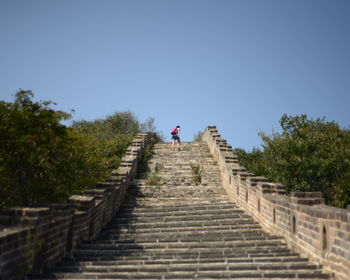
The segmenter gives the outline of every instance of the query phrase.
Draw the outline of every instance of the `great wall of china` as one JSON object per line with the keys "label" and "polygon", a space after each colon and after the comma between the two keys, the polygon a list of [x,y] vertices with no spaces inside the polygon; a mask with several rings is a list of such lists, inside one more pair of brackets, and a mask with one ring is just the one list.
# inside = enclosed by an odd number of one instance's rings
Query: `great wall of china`
{"label": "great wall of china", "polygon": [[[85,191],[83,195],[70,197],[69,203],[49,205],[39,208],[13,208],[0,211],[0,279],[18,280],[23,279],[233,279],[329,279],[350,280],[350,211],[326,206],[321,193],[294,193],[290,196],[285,195],[283,186],[269,182],[264,178],[251,175],[240,165],[230,146],[220,135],[215,126],[208,126],[204,132],[203,142],[183,143],[181,151],[171,151],[170,143],[160,143],[155,145],[147,174],[136,177],[138,163],[151,134],[138,134],[130,146],[119,168],[113,171],[108,181],[96,185],[95,189]],[[194,177],[192,166],[200,167],[199,177]],[[157,176],[158,182],[154,185],[149,183],[150,176]]]}

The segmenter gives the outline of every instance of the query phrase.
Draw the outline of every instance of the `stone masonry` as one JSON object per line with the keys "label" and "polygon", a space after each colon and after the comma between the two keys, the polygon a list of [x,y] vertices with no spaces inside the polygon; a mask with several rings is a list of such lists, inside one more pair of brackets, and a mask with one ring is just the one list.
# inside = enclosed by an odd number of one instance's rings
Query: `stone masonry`
{"label": "stone masonry", "polygon": [[254,176],[246,171],[244,167],[240,166],[236,155],[232,153],[232,148],[220,135],[215,126],[210,126],[205,130],[203,138],[208,143],[210,150],[218,164],[220,169],[223,186],[227,193],[230,201],[234,203],[261,225],[263,229],[271,234],[283,236],[289,247],[298,252],[303,257],[309,258],[312,262],[323,265],[324,271],[334,273],[337,279],[350,280],[350,211],[325,205],[321,193],[295,193],[291,196],[287,196],[282,185],[270,182],[266,178]]}
{"label": "stone masonry", "polygon": [[24,275],[29,272],[37,273],[49,269],[64,258],[72,255],[78,245],[84,241],[94,239],[99,235],[101,230],[115,216],[122,204],[129,185],[136,173],[138,163],[143,153],[145,147],[150,140],[152,135],[148,133],[140,133],[134,139],[132,143],[128,148],[126,154],[122,159],[119,168],[114,170],[106,182],[98,183],[94,189],[86,190],[83,195],[77,195],[71,196],[67,204],[51,204],[43,207],[29,208],[11,208],[0,211],[0,280],[19,280],[24,279]]}
{"label": "stone masonry", "polygon": [[[322,265],[313,263],[290,248],[283,236],[263,229],[254,215],[253,218],[244,211],[240,201],[236,202],[232,198],[232,190],[227,190],[228,183],[234,183],[222,175],[223,167],[217,164],[218,156],[222,151],[213,149],[214,158],[205,141],[194,143],[183,143],[181,151],[171,151],[170,143],[161,143],[154,146],[153,156],[148,165],[149,169],[146,174],[141,174],[131,184],[124,205],[101,232],[92,239],[82,241],[64,260],[44,273],[27,275],[30,280],[51,279],[215,279],[333,279],[333,273],[324,273]],[[214,129],[205,134],[206,139],[211,139]],[[259,211],[264,212],[266,207],[262,199]],[[277,193],[281,191],[278,186],[271,186]],[[278,224],[282,218],[282,213],[278,212]],[[232,154],[229,163],[236,164]]]}

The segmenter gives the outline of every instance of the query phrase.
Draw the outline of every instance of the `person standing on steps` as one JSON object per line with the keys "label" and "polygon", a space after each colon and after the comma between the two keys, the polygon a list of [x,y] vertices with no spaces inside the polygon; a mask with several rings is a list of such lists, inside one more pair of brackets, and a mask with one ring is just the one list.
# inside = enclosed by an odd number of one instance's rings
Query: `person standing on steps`
{"label": "person standing on steps", "polygon": [[180,149],[181,151],[180,144],[180,126],[176,126],[176,128],[174,132],[172,134],[172,151],[174,151],[175,147],[175,142],[176,140],[178,145],[178,149]]}

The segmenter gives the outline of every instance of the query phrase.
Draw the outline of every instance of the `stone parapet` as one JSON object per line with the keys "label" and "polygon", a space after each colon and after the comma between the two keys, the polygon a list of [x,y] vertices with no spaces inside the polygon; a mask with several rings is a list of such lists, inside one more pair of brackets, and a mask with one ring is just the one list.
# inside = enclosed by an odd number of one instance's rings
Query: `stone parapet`
{"label": "stone parapet", "polygon": [[17,280],[24,279],[25,275],[31,272],[36,273],[41,272],[50,268],[65,257],[71,256],[73,249],[83,241],[93,239],[112,218],[122,205],[128,186],[136,174],[137,166],[145,147],[152,137],[151,133],[140,133],[134,139],[132,143],[128,148],[126,155],[122,158],[120,167],[112,172],[110,177],[104,182],[96,184],[96,188],[84,191],[83,195],[74,195],[69,198],[69,202],[65,204],[50,204],[45,207],[27,208],[14,208],[0,210],[0,279]]}
{"label": "stone parapet", "polygon": [[237,158],[232,149],[221,136],[215,126],[209,126],[204,130],[203,139],[207,143],[211,153],[218,163],[222,177],[223,185],[231,201],[237,203],[246,213],[250,215],[266,230],[273,234],[284,236],[287,244],[302,255],[317,263],[322,264],[325,271],[334,273],[337,279],[349,280],[350,258],[350,210],[336,208],[325,205],[321,193],[316,192],[312,193],[295,192],[289,196],[285,195],[284,187],[280,184],[269,182],[265,177],[258,177],[247,172],[245,168],[239,165]]}

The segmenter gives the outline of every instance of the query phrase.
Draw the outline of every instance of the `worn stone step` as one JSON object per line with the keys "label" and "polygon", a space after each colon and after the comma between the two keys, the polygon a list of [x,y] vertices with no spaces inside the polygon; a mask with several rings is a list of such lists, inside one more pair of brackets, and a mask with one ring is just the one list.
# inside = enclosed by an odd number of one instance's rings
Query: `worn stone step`
{"label": "worn stone step", "polygon": [[[193,205],[200,205],[202,201],[203,202],[208,203],[216,203],[218,202],[218,198],[211,199],[207,197],[195,197],[192,196],[188,197],[165,197],[167,198],[161,197],[137,197],[129,201],[136,203],[141,206],[146,206],[150,204],[157,204],[160,206],[165,204],[171,206],[169,205],[175,206],[183,204],[193,203]],[[222,195],[220,198],[224,198]],[[224,200],[222,203],[224,204]]]}
{"label": "worn stone step", "polygon": [[243,232],[255,232],[253,231],[260,232],[262,228],[256,224],[249,224],[245,225],[223,226],[210,226],[201,228],[195,227],[168,228],[157,228],[159,229],[151,228],[131,228],[133,227],[107,228],[97,239],[102,239],[117,236],[121,239],[128,236],[147,235],[157,234],[162,233],[166,234],[171,233],[175,233],[190,234],[194,232],[199,233],[203,233],[204,234],[208,232],[219,231],[222,233],[229,233],[233,232],[233,233],[242,231]]}
{"label": "worn stone step", "polygon": [[318,271],[322,269],[322,266],[318,265],[312,265],[305,263],[285,263],[281,264],[271,263],[232,263],[219,262],[215,263],[201,263],[179,264],[179,263],[170,265],[168,264],[154,264],[142,265],[128,264],[113,266],[109,264],[105,265],[83,265],[85,266],[68,265],[57,267],[52,272],[71,272],[92,273],[118,272],[122,273],[129,272],[160,272],[164,273],[171,272],[182,272],[189,271],[193,272],[210,271],[276,271],[292,271],[294,272],[299,271],[314,270]]}
{"label": "worn stone step", "polygon": [[167,234],[171,233],[174,234],[178,233],[185,234],[192,234],[193,232],[201,234],[202,233],[214,232],[229,233],[233,232],[233,233],[242,231],[243,232],[261,232],[261,227],[257,224],[238,224],[234,225],[223,226],[219,225],[213,225],[200,228],[198,227],[182,227],[174,228],[176,227],[160,228],[134,228],[130,226],[128,227],[120,227],[106,228],[104,232],[100,235],[98,239],[102,239],[115,236],[119,236],[120,240],[124,236],[131,235],[129,236],[142,235],[157,234],[162,233]]}
{"label": "worn stone step", "polygon": [[209,208],[202,208],[202,209],[198,207],[197,209],[190,208],[186,210],[181,209],[179,205],[177,208],[169,209],[137,209],[139,210],[133,209],[128,210],[124,209],[114,218],[129,216],[148,216],[148,217],[156,215],[157,216],[186,216],[193,215],[197,216],[214,214],[218,215],[223,214],[244,214],[244,212],[237,208],[228,207],[226,208],[222,207],[222,208],[217,207]]}
{"label": "worn stone step", "polygon": [[323,274],[321,270],[311,271],[309,270],[285,271],[265,270],[261,271],[258,270],[254,271],[212,271],[202,270],[193,272],[191,270],[183,272],[172,271],[168,272],[159,271],[155,270],[150,272],[115,272],[117,273],[109,272],[87,273],[55,273],[38,276],[35,279],[89,279],[188,279],[186,280],[195,279],[255,279],[327,279],[331,279],[331,275],[327,274]]}
{"label": "worn stone step", "polygon": [[208,215],[209,214],[213,215],[214,214],[243,214],[244,212],[238,208],[228,207],[224,207],[218,208],[220,207],[205,208],[199,207],[196,209],[188,209],[184,210],[180,206],[176,208],[161,209],[163,208],[155,209],[136,209],[138,208],[123,209],[117,214],[116,218],[136,215],[139,216],[155,216],[153,215],[162,216],[187,216],[192,215],[199,216],[204,214]]}
{"label": "worn stone step", "polygon": [[127,240],[111,240],[97,241],[92,243],[84,242],[79,247],[80,250],[130,250],[142,248],[145,251],[149,249],[159,250],[172,249],[189,249],[216,248],[255,247],[278,246],[284,245],[280,241],[280,237],[249,236],[248,237],[240,236],[230,236],[224,237],[208,236],[200,238],[197,236],[190,236],[186,238],[180,239],[176,236],[169,236],[165,237],[161,237],[154,242],[154,240],[143,239],[144,242],[137,242],[133,239]]}
{"label": "worn stone step", "polygon": [[108,226],[112,228],[107,228],[106,232],[113,230],[116,231],[126,228],[130,230],[141,231],[141,230],[146,231],[159,232],[161,231],[166,232],[172,231],[176,232],[185,230],[185,231],[189,230],[193,231],[206,229],[208,228],[223,227],[227,228],[229,227],[234,229],[239,228],[244,226],[248,227],[252,226],[253,227],[258,225],[249,219],[231,220],[233,219],[218,219],[220,220],[210,221],[205,220],[203,221],[198,221],[194,220],[188,221],[182,221],[166,222],[152,222],[151,224],[146,222],[121,223],[117,223]]}
{"label": "worn stone step", "polygon": [[81,262],[120,261],[125,261],[129,262],[136,261],[161,261],[165,260],[167,261],[172,260],[195,261],[199,261],[209,259],[222,259],[245,258],[255,259],[256,258],[277,258],[296,257],[300,256],[296,253],[292,253],[286,248],[283,249],[279,248],[280,249],[258,250],[240,250],[221,252],[215,252],[215,250],[210,251],[190,252],[179,252],[169,251],[149,253],[145,254],[145,253],[135,251],[131,252],[105,255],[103,254],[86,255],[80,254],[75,254],[74,258]]}
{"label": "worn stone step", "polygon": [[[224,193],[214,193],[216,194],[211,194],[206,197],[206,200],[203,195],[198,197],[200,199],[197,201],[192,200],[197,198],[195,196],[191,196],[190,200],[187,199],[184,203],[176,204],[175,205],[166,203],[166,201],[172,202],[169,198],[170,197],[159,196],[157,200],[152,201],[154,202],[150,202],[146,205],[144,206],[152,205],[164,206],[165,205],[171,206],[186,205],[190,204],[193,205],[198,205],[204,203],[218,204],[222,204],[229,203],[229,201],[226,194]],[[138,203],[138,199],[142,198],[147,199],[146,195],[141,197],[136,195],[144,195],[138,193],[139,190],[129,190],[135,197],[135,202],[130,201],[128,204],[133,205],[143,206],[142,204],[136,204]],[[173,188],[172,191],[176,191],[176,186],[172,186],[168,188]],[[133,191],[137,192],[133,194]],[[167,193],[162,193],[165,194]]]}
{"label": "worn stone step", "polygon": [[[191,197],[191,200],[186,200],[184,203],[176,204],[175,205],[166,203],[164,200],[165,199],[170,202],[169,197],[165,197],[161,196],[158,197],[158,200],[154,200],[153,202],[149,202],[147,205],[139,204],[138,203],[138,199],[141,198],[148,198],[144,196],[142,197],[138,197],[136,191],[135,198],[135,202],[130,201],[128,204],[133,205],[137,205],[141,207],[143,206],[154,205],[162,206],[166,205],[170,206],[187,205],[189,204],[194,205],[199,205],[204,203],[207,204],[211,203],[212,204],[223,204],[231,202],[228,199],[227,194],[223,193],[224,194],[219,194],[209,195],[205,200],[203,196],[199,196],[199,200],[195,201],[193,199],[197,198],[194,196]],[[173,188],[175,191],[176,189],[177,188],[172,186],[168,188]]]}
{"label": "worn stone step", "polygon": [[283,264],[267,263],[254,264],[250,263],[229,263],[231,264],[223,263],[203,263],[195,264],[183,264],[161,265],[157,264],[153,265],[120,265],[116,266],[106,265],[66,266],[57,267],[52,271],[55,273],[63,273],[61,272],[69,273],[73,272],[86,273],[105,273],[109,272],[116,273],[114,272],[123,273],[135,273],[156,272],[164,274],[171,272],[181,272],[192,271],[190,272],[215,271],[221,272],[228,271],[275,271],[282,272],[287,271],[295,273],[308,271],[309,270],[313,270],[313,272],[321,272],[322,267],[318,265],[311,265],[303,263],[285,263]]}
{"label": "worn stone step", "polygon": [[218,258],[235,256],[237,254],[244,254],[242,255],[250,254],[253,256],[262,256],[262,254],[266,254],[281,253],[283,257],[284,255],[290,256],[290,250],[285,246],[278,246],[271,244],[265,244],[265,246],[253,247],[242,246],[230,247],[229,248],[208,246],[196,244],[189,246],[180,246],[180,244],[169,244],[172,245],[165,248],[161,246],[141,246],[138,244],[125,244],[125,246],[120,246],[116,248],[109,247],[105,248],[99,247],[101,248],[79,249],[75,250],[74,255],[76,259],[82,258],[86,260],[87,258],[98,259],[109,259],[112,257],[129,256],[132,258],[139,257],[144,258],[156,257],[160,259],[169,259],[170,257],[177,258],[199,258],[218,257]]}
{"label": "worn stone step", "polygon": [[276,256],[272,255],[270,256],[252,257],[248,255],[235,255],[237,256],[222,258],[218,258],[184,259],[170,259],[156,260],[158,259],[150,260],[147,259],[143,260],[134,260],[130,259],[124,260],[116,260],[94,261],[76,261],[71,259],[67,259],[63,262],[57,266],[59,267],[72,266],[103,265],[109,265],[113,266],[124,265],[138,265],[142,266],[149,265],[165,265],[188,264],[199,264],[224,263],[230,264],[231,263],[240,263],[244,264],[255,263],[259,264],[260,263],[305,263],[309,260],[306,258],[302,258],[298,256]]}
{"label": "worn stone step", "polygon": [[[130,203],[125,205],[120,209],[120,213],[123,213],[125,211],[131,211],[135,213],[140,212],[138,213],[153,212],[175,212],[202,211],[219,210],[226,209],[230,209],[234,210],[239,209],[236,204],[225,201],[219,201],[211,203],[206,203],[202,201],[200,204],[194,204],[172,205],[154,203],[147,205],[139,205],[136,203]],[[238,210],[242,213],[244,211]]]}
{"label": "worn stone step", "polygon": [[239,218],[240,217],[250,217],[241,210],[237,208],[229,207],[224,205],[220,206],[209,207],[197,205],[192,205],[191,207],[184,205],[168,205],[168,207],[162,207],[162,204],[154,207],[137,207],[137,206],[126,208],[121,209],[120,213],[113,219],[113,221],[130,218],[138,218],[142,217],[149,218],[180,218],[195,217],[199,218],[201,216],[205,217],[210,219],[216,216],[230,216]]}
{"label": "worn stone step", "polygon": [[189,196],[181,197],[170,197],[172,196],[164,198],[164,197],[160,198],[154,197],[147,197],[135,198],[133,201],[137,203],[141,206],[142,205],[146,205],[158,203],[160,205],[165,205],[163,204],[170,205],[176,205],[187,204],[191,202],[195,205],[200,205],[201,202],[209,203],[214,202],[212,203],[217,203],[219,199],[218,198],[224,198],[224,196],[216,197],[212,199],[208,197],[192,197],[194,196],[187,197]]}
{"label": "worn stone step", "polygon": [[[193,230],[184,229],[183,231],[174,231],[170,230],[158,232],[148,231],[150,232],[143,232],[142,236],[139,231],[138,232],[127,229],[124,231],[109,231],[99,237],[96,241],[103,240],[120,239],[118,240],[130,239],[134,240],[151,239],[158,240],[160,237],[169,236],[180,238],[186,238],[196,236],[200,238],[211,236],[218,236],[222,237],[239,236],[247,237],[256,236],[272,236],[258,228],[253,230],[251,229],[239,229],[233,230],[229,228],[225,230],[221,229],[221,228],[209,230],[207,228],[198,230],[194,228]],[[95,242],[95,240],[85,242]],[[276,236],[275,236],[277,238],[281,238]]]}
{"label": "worn stone step", "polygon": [[155,222],[155,224],[168,223],[189,223],[195,221],[199,223],[206,222],[210,222],[217,223],[223,221],[230,221],[236,224],[242,221],[242,224],[246,224],[248,220],[253,224],[255,223],[250,216],[244,213],[234,212],[232,213],[201,213],[203,214],[188,213],[187,215],[175,214],[173,215],[165,213],[161,213],[158,215],[157,213],[144,215],[140,215],[136,213],[132,214],[122,215],[114,218],[109,225],[109,226],[125,224],[138,224]]}
{"label": "worn stone step", "polygon": [[[185,180],[179,180],[170,178],[166,178],[162,177],[160,181],[161,183],[158,189],[162,191],[165,195],[167,191],[177,191],[181,193],[188,191],[196,191],[196,196],[203,196],[204,193],[208,196],[218,196],[218,194],[224,194],[224,190],[220,187],[217,187],[222,184],[215,180],[209,179],[201,179],[201,182],[196,184],[193,178],[189,178]],[[146,183],[144,188],[141,187],[139,190],[145,192],[153,189],[146,189],[149,187]]]}
{"label": "worn stone step", "polygon": [[218,216],[189,216],[181,218],[171,217],[164,218],[160,217],[159,219],[151,218],[137,219],[133,220],[127,219],[121,219],[113,220],[112,225],[120,226],[126,224],[137,226],[141,227],[145,225],[154,228],[158,227],[185,226],[195,226],[222,225],[245,224],[252,224],[254,223],[250,217],[244,214],[237,214],[239,215],[232,214],[234,215]]}
{"label": "worn stone step", "polygon": [[231,213],[233,214],[223,214],[219,215],[215,214],[205,215],[206,214],[201,215],[197,215],[175,216],[154,216],[142,217],[138,216],[130,217],[117,217],[119,218],[113,222],[119,224],[129,224],[131,223],[136,224],[151,223],[155,222],[160,223],[189,222],[195,221],[200,222],[208,222],[215,221],[217,222],[221,220],[250,220],[249,216],[245,214],[237,214]]}
{"label": "worn stone step", "polygon": [[[182,143],[182,151],[171,151],[171,143],[161,143],[154,146],[151,159],[148,164],[149,172],[134,180],[128,190],[127,202],[96,239],[82,242],[74,251],[71,257],[52,269],[50,274],[32,275],[28,279],[148,279],[200,279],[204,280],[215,279],[310,279],[331,279],[334,275],[322,273],[322,267],[308,262],[308,259],[301,257],[287,246],[283,238],[264,232],[257,222],[230,201],[221,184],[220,170],[210,153],[206,143]],[[161,179],[161,186],[147,186],[147,177],[155,170]],[[201,168],[201,185],[195,186],[191,164],[198,164]]]}
{"label": "worn stone step", "polygon": [[122,209],[118,215],[113,218],[114,221],[119,218],[132,217],[159,217],[163,216],[176,217],[201,216],[216,215],[242,215],[245,217],[251,217],[247,215],[241,210],[237,208],[227,207],[216,207],[208,208],[199,206],[190,208],[181,208],[181,205],[169,205],[167,209],[161,208],[160,204],[159,207],[149,208],[143,207],[126,209]]}
{"label": "worn stone step", "polygon": [[229,260],[240,258],[244,259],[248,258],[252,259],[261,258],[280,258],[299,257],[297,253],[293,253],[287,248],[263,249],[240,250],[227,250],[223,252],[216,250],[206,250],[187,252],[189,251],[176,252],[173,250],[166,250],[162,252],[152,252],[144,253],[139,251],[121,252],[114,254],[85,254],[77,254],[73,257],[77,260],[86,262],[115,261],[125,261],[129,262],[136,261],[172,261],[176,260],[191,261],[200,261],[210,259],[231,259]]}
{"label": "worn stone step", "polygon": [[222,241],[226,241],[265,240],[282,240],[282,237],[267,234],[262,231],[246,231],[245,233],[241,232],[232,232],[228,231],[224,232],[215,231],[209,232],[198,232],[194,231],[189,233],[177,232],[148,233],[142,235],[135,233],[111,234],[103,236],[96,240],[90,241],[86,241],[82,244],[98,244],[105,243],[107,244],[112,243],[116,244],[118,240],[122,240],[124,244],[127,241],[134,243],[148,243],[155,242],[153,243],[178,240],[178,242],[192,242],[194,241],[199,242]]}
{"label": "worn stone step", "polygon": [[201,221],[212,221],[227,220],[231,219],[233,220],[246,219],[250,219],[249,215],[242,213],[224,213],[212,214],[202,213],[202,215],[194,215],[190,213],[186,215],[156,215],[152,216],[126,215],[121,215],[115,220],[113,222],[118,224],[131,223],[149,223],[153,222],[164,223],[180,222]]}
{"label": "worn stone step", "polygon": [[205,143],[188,143],[183,145],[182,151],[172,152],[170,146],[166,144],[155,145],[152,158],[149,163],[149,167],[152,172],[157,171],[157,175],[162,178],[161,183],[162,186],[175,186],[194,185],[193,178],[194,175],[191,166],[191,164],[199,165],[201,169],[201,184],[206,186],[211,185],[219,186],[221,183],[220,171],[215,161],[211,156],[208,148]]}

